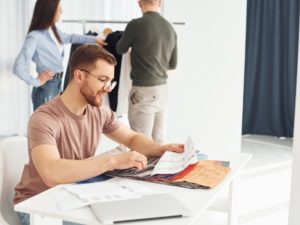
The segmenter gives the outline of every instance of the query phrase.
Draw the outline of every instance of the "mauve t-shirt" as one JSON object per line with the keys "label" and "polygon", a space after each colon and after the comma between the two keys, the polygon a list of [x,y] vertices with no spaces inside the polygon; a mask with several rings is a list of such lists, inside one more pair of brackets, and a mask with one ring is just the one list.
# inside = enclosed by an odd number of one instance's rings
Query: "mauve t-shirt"
{"label": "mauve t-shirt", "polygon": [[[102,133],[108,134],[116,130],[120,125],[116,118],[114,113],[106,106],[97,107],[89,105],[87,105],[84,115],[77,116],[67,109],[60,97],[57,97],[52,100],[39,107],[33,114],[30,119],[28,126],[28,143],[29,163],[24,166],[24,168],[21,180],[17,185],[15,189],[14,203],[16,204],[41,192],[50,188],[43,182],[32,161],[31,155],[30,153],[33,148],[39,145],[52,145],[57,146],[61,159],[67,159],[82,160],[94,156],[97,147]],[[73,168],[77,170],[81,168]]]}

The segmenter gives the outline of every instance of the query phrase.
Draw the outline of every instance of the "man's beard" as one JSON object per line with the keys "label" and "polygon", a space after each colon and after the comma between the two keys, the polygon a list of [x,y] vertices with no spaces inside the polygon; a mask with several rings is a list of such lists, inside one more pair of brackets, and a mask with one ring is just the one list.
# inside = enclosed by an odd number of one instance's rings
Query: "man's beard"
{"label": "man's beard", "polygon": [[99,91],[95,94],[97,95],[92,95],[91,90],[85,83],[80,90],[81,94],[83,95],[85,99],[89,104],[93,106],[100,107],[102,105],[103,99],[100,95],[99,97],[99,93],[101,93],[101,91]]}

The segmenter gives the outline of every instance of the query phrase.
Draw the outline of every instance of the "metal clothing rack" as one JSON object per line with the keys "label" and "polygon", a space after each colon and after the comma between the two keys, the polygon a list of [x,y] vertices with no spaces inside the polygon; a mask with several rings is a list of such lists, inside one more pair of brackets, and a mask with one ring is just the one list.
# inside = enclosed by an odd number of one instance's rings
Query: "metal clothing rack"
{"label": "metal clothing rack", "polygon": [[[129,23],[129,21],[115,20],[71,20],[67,19],[62,21],[64,23],[78,23],[82,24],[83,29],[83,33],[86,33],[86,24],[91,23],[98,23],[119,24],[125,24]],[[186,25],[186,23],[184,22],[170,22],[174,25]]]}

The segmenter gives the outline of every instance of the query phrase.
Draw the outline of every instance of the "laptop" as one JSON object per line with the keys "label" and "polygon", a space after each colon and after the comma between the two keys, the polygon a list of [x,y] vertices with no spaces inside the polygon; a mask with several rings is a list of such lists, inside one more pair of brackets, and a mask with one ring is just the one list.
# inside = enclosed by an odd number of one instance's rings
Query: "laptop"
{"label": "laptop", "polygon": [[91,204],[92,210],[100,222],[104,224],[113,224],[127,222],[141,221],[159,219],[173,218],[177,218],[191,215],[191,210],[187,208],[184,204],[171,194],[164,193],[162,194],[146,195],[141,198],[124,200],[120,201],[102,202],[95,203]]}

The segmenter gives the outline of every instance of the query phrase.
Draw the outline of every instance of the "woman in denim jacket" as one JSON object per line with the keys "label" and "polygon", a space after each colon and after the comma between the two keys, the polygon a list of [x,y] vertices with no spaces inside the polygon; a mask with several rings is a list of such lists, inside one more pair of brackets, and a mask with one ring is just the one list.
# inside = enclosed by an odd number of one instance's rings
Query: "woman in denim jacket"
{"label": "woman in denim jacket", "polygon": [[[60,0],[37,0],[35,6],[29,30],[22,48],[15,61],[13,68],[13,73],[28,84],[33,86],[32,95],[32,99],[34,110],[35,110],[41,105],[59,94],[62,90],[62,77],[64,69],[63,68],[64,44],[73,43],[96,43],[103,46],[105,43],[100,37],[72,34],[71,35],[64,33],[57,29],[55,23],[59,21],[62,13],[62,10]],[[29,69],[30,61],[34,62],[36,66],[37,77],[32,76]]]}

